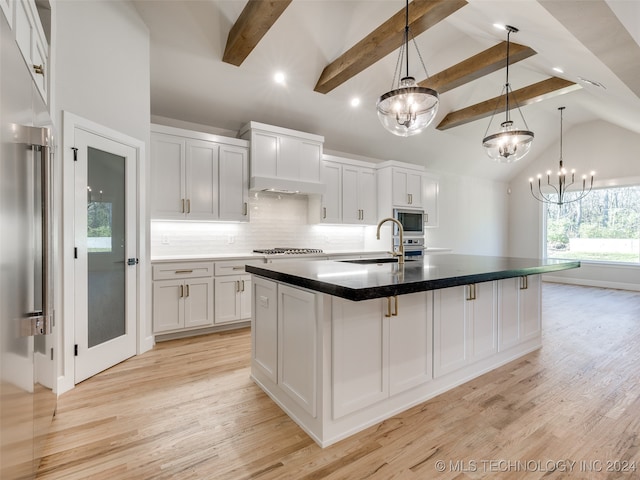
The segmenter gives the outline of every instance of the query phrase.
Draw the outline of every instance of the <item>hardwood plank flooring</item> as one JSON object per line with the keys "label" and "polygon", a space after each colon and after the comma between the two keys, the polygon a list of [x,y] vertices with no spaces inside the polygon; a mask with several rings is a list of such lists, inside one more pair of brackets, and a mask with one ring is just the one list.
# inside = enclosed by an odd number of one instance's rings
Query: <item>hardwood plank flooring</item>
{"label": "hardwood plank flooring", "polygon": [[60,398],[37,479],[222,479],[330,479],[542,479],[639,479],[640,471],[640,293],[545,283],[543,287],[543,348],[322,450],[249,379],[250,331],[246,329],[160,343],[152,350],[88,379]]}

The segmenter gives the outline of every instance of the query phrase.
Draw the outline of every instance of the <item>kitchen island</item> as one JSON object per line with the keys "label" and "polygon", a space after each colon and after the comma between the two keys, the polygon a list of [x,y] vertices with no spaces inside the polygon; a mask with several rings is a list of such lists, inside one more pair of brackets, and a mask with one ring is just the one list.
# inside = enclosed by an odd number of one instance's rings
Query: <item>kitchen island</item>
{"label": "kitchen island", "polygon": [[445,254],[424,256],[421,260],[407,260],[403,266],[391,258],[293,262],[281,265],[247,265],[245,270],[253,275],[252,362],[251,374],[254,381],[323,448],[333,443],[541,347],[541,274],[579,267],[580,262]]}

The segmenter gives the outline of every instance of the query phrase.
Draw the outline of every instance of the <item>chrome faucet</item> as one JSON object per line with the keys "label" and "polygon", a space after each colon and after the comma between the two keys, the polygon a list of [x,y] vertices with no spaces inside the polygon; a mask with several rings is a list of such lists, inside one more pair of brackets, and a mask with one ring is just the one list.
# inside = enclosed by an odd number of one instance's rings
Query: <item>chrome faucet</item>
{"label": "chrome faucet", "polygon": [[392,243],[392,248],[390,253],[395,257],[398,257],[398,264],[404,264],[405,262],[403,234],[404,235],[402,224],[397,220],[393,218],[389,217],[383,219],[378,223],[376,237],[379,241],[380,237],[380,231],[381,227],[385,222],[389,221],[393,222],[397,225],[399,233],[399,245],[398,252],[395,251],[395,246],[393,240],[393,234],[391,239]]}

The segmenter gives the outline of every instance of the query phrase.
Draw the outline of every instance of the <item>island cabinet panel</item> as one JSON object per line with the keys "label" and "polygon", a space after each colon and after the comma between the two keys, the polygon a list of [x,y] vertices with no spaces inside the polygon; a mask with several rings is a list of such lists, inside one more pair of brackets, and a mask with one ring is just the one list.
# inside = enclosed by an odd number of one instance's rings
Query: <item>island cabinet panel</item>
{"label": "island cabinet panel", "polygon": [[395,314],[390,318],[389,327],[389,359],[390,395],[394,395],[430,381],[432,377],[432,314],[432,292],[420,292],[389,299],[393,302],[397,299],[399,308],[393,310]]}
{"label": "island cabinet panel", "polygon": [[389,350],[388,346],[389,334],[389,319],[383,315],[383,302],[386,306],[386,299],[379,299],[357,302],[332,297],[332,332],[333,418],[336,419],[371,405],[387,398],[389,390],[388,377]]}
{"label": "island cabinet panel", "polygon": [[401,296],[357,302],[332,297],[333,391],[333,418],[337,419],[432,380],[432,338],[431,293],[421,292]]}
{"label": "island cabinet panel", "polygon": [[277,286],[275,282],[265,280],[259,277],[253,277],[253,301],[252,310],[254,314],[252,318],[252,344],[253,365],[260,370],[275,384],[277,380],[278,342],[278,331]]}
{"label": "island cabinet panel", "polygon": [[442,289],[434,291],[434,374],[436,378],[455,371],[474,362],[495,354],[497,350],[497,323],[495,303],[496,299],[496,287],[495,282],[486,282],[476,284]]}
{"label": "island cabinet panel", "polygon": [[499,350],[502,351],[518,345],[531,339],[539,337],[541,333],[541,313],[540,309],[541,299],[541,275],[528,276],[505,279],[498,281],[498,332]]}
{"label": "island cabinet panel", "polygon": [[279,347],[278,358],[278,383],[285,393],[313,417],[317,416],[316,407],[317,356],[316,352],[317,334],[316,297],[313,293],[284,285],[278,285],[278,343]]}

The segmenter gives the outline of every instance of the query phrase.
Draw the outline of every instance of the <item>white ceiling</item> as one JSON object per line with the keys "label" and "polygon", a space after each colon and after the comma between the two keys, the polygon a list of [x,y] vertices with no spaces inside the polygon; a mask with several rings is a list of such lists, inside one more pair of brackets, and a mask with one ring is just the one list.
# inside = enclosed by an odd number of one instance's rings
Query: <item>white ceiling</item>
{"label": "white ceiling", "polygon": [[[564,115],[565,131],[598,118],[640,133],[640,0],[468,0],[468,4],[415,39],[430,74],[434,74],[507,38],[506,33],[491,26],[495,23],[508,24],[521,29],[510,40],[533,48],[539,53],[510,67],[510,82],[514,90],[555,75],[581,84],[583,89],[521,108],[527,124],[536,133],[532,152],[519,163],[507,165],[493,163],[485,155],[480,144],[489,123],[489,118],[440,132],[434,128],[447,113],[499,95],[505,82],[505,69],[440,95],[439,113],[427,133],[403,139],[385,131],[376,117],[376,98],[390,89],[398,55],[396,51],[329,93],[323,95],[313,90],[324,67],[405,6],[403,0],[294,0],[239,68],[221,61],[229,30],[245,6],[246,0],[134,0],[134,4],[151,32],[151,114],[215,127],[234,132],[252,120],[325,136],[325,150],[383,160],[391,159],[426,165],[428,169],[507,181],[560,136],[558,106],[567,106]],[[426,77],[419,62],[410,63],[410,72],[419,81]],[[272,76],[279,69],[288,75],[285,86],[276,84]],[[604,84],[604,89],[579,82],[578,76]],[[350,99],[356,96],[362,100],[358,108],[351,107]],[[502,119],[494,119],[491,130],[495,130]],[[552,67],[561,67],[565,73],[554,73]],[[415,50],[410,46],[410,57],[416,61]],[[512,117],[521,124],[519,114]]]}

